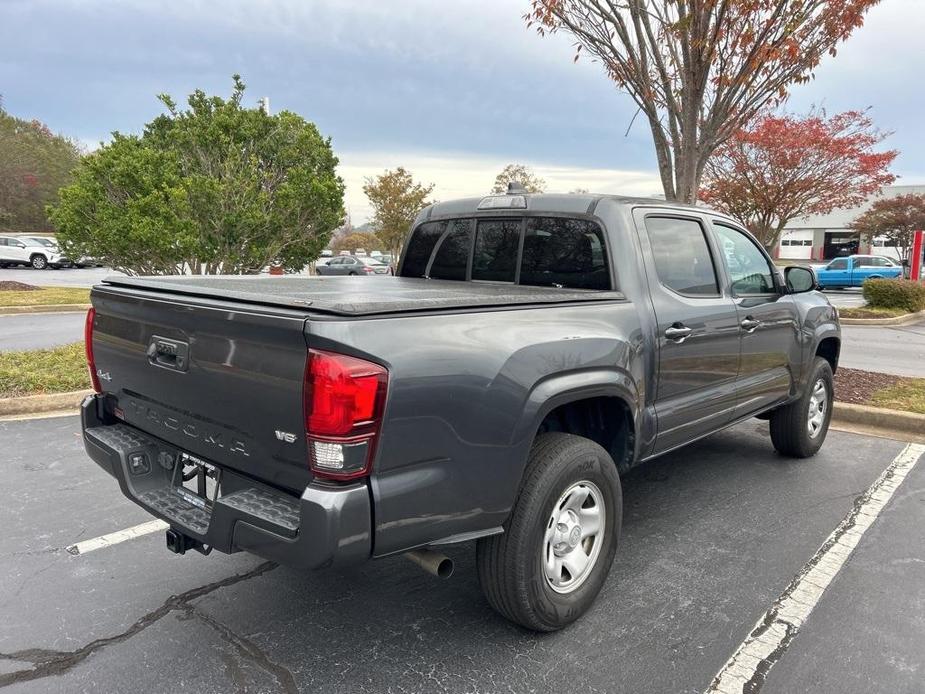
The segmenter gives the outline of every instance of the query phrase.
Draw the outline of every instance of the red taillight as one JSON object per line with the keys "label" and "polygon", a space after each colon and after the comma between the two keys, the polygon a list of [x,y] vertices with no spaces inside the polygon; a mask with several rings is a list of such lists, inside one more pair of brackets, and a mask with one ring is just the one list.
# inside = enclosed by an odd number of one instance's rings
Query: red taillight
{"label": "red taillight", "polygon": [[375,445],[385,401],[389,373],[384,367],[368,361],[344,355],[312,349],[308,353],[303,390],[304,410],[310,465],[316,475],[333,479],[351,479],[368,474],[375,450]]}
{"label": "red taillight", "polygon": [[99,378],[96,371],[93,347],[93,334],[95,315],[95,308],[92,307],[88,310],[85,322],[84,338],[86,359],[93,389],[98,393],[102,392]]}
{"label": "red taillight", "polygon": [[365,266],[362,270],[367,274],[374,274],[375,270],[371,267]]}

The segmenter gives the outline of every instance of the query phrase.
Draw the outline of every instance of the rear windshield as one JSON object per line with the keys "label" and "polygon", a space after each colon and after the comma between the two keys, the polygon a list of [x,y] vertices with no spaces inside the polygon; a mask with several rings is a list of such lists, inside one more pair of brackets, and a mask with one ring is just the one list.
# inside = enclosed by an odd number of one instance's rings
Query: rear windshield
{"label": "rear windshield", "polygon": [[560,217],[528,217],[524,218],[444,220],[424,223],[417,227],[409,240],[400,275],[407,277],[427,277],[435,279],[487,281],[528,285],[603,290],[611,289],[604,234],[599,224],[586,220]]}

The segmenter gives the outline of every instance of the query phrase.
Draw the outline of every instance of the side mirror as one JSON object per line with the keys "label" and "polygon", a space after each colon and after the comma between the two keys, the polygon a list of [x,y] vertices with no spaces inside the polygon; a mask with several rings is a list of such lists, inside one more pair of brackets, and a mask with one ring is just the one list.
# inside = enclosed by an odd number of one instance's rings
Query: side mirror
{"label": "side mirror", "polygon": [[789,293],[796,294],[812,291],[818,288],[818,282],[815,272],[812,268],[803,266],[789,266],[784,269],[785,280]]}
{"label": "side mirror", "polygon": [[26,248],[26,244],[25,244],[21,242],[18,242],[14,244],[14,245],[19,248]]}

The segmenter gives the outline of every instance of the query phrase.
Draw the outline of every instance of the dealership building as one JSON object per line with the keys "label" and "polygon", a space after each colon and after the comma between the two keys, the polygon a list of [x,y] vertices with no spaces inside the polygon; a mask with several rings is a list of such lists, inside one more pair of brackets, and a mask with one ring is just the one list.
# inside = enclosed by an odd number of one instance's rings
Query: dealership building
{"label": "dealership building", "polygon": [[826,215],[818,215],[791,221],[784,230],[774,254],[776,258],[792,260],[824,261],[835,257],[856,254],[868,254],[885,255],[898,260],[901,256],[900,249],[885,245],[881,239],[861,239],[859,234],[848,227],[860,214],[869,209],[875,200],[907,194],[925,194],[925,185],[886,186],[879,195],[872,197],[858,208],[836,210]]}

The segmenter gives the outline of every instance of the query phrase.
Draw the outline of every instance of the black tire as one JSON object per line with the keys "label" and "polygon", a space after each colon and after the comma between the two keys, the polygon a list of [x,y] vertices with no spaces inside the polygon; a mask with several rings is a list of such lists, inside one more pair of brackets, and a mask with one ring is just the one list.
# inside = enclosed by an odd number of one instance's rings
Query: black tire
{"label": "black tire", "polygon": [[[622,521],[622,490],[614,461],[604,448],[586,438],[564,433],[547,433],[538,436],[532,448],[522,484],[510,516],[504,525],[504,533],[479,540],[476,549],[476,560],[480,585],[490,605],[505,618],[528,629],[546,632],[561,629],[577,619],[589,609],[608,576],[617,547]],[[601,542],[594,559],[578,584],[567,593],[556,592],[544,571],[544,552],[549,552],[545,536],[553,527],[553,510],[564,507],[563,494],[575,485],[589,482],[597,489],[604,509],[603,531],[591,542]],[[585,539],[566,552],[581,546],[586,554]]]}
{"label": "black tire", "polygon": [[47,259],[42,254],[36,254],[30,257],[30,264],[33,269],[40,270],[46,269],[48,266]]}
{"label": "black tire", "polygon": [[[798,400],[773,412],[770,418],[770,433],[772,442],[776,450],[783,455],[796,458],[806,458],[815,455],[821,447],[825,439],[831,418],[834,399],[833,376],[830,364],[824,358],[816,356],[814,360],[803,394]],[[811,436],[809,417],[815,389],[820,382],[825,391],[824,410],[817,430]],[[818,405],[814,405],[818,413]]]}

